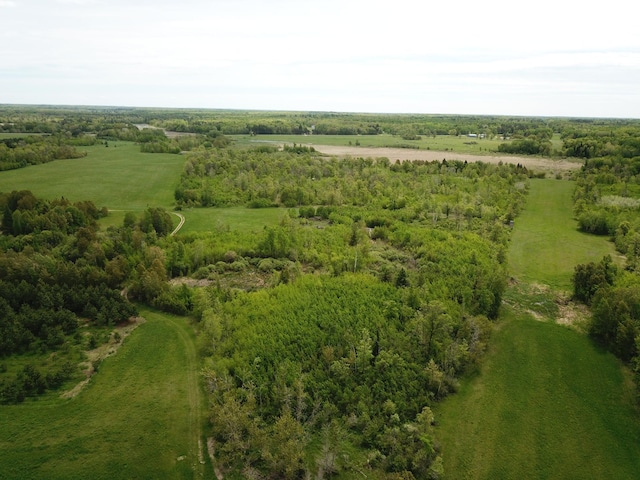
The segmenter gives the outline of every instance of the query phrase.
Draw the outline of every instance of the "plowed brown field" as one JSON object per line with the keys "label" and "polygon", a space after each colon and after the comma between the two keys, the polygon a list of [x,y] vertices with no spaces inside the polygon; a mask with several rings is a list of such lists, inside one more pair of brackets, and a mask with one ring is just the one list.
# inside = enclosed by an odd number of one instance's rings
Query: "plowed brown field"
{"label": "plowed brown field", "polygon": [[392,161],[401,160],[417,161],[416,160],[430,161],[447,159],[448,160],[458,160],[471,162],[480,161],[488,163],[505,163],[520,164],[532,170],[566,171],[579,169],[582,165],[580,161],[557,160],[546,158],[521,156],[476,155],[450,152],[396,148],[383,148],[314,145],[315,150],[325,154],[346,157],[385,157]]}

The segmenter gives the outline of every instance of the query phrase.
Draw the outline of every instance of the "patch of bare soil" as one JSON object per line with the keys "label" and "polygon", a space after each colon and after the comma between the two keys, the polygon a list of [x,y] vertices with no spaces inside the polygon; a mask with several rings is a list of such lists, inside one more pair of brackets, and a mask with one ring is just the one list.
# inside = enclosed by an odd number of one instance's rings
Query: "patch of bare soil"
{"label": "patch of bare soil", "polygon": [[241,272],[236,272],[230,271],[217,276],[215,280],[209,279],[196,279],[188,277],[177,277],[168,281],[173,286],[177,286],[186,285],[191,288],[196,287],[206,287],[214,284],[218,284],[224,288],[230,288],[251,291],[264,288],[270,284],[273,274],[269,273],[255,271]]}
{"label": "patch of bare soil", "polygon": [[223,480],[224,476],[222,472],[218,467],[215,458],[215,440],[211,437],[207,437],[207,450],[214,469],[214,474],[218,480]]}
{"label": "patch of bare soil", "polygon": [[525,310],[525,312],[538,321],[548,321],[548,319],[541,314],[533,310]]}
{"label": "patch of bare soil", "polygon": [[169,284],[173,286],[178,286],[185,285],[190,288],[199,287],[205,287],[213,284],[213,281],[208,279],[195,279],[188,277],[177,277],[169,280]]}
{"label": "patch of bare soil", "polygon": [[501,163],[520,164],[531,170],[542,170],[560,172],[575,170],[581,168],[582,164],[578,162],[573,162],[566,160],[557,160],[537,157],[517,156],[479,155],[440,151],[379,147],[360,147],[313,145],[316,151],[329,155],[345,157],[370,157],[374,158],[385,157],[392,161],[400,160],[419,161],[427,161],[458,160],[470,162],[478,161],[496,164]]}
{"label": "patch of bare soil", "polygon": [[92,350],[86,351],[87,361],[79,363],[86,378],[77,384],[70,390],[62,393],[59,397],[67,399],[72,398],[79,394],[82,390],[90,381],[95,372],[95,365],[107,357],[115,354],[124,340],[133,330],[146,321],[143,317],[131,317],[128,322],[116,326],[109,336],[109,341]]}
{"label": "patch of bare soil", "polygon": [[196,134],[195,133],[185,132],[181,132],[165,130],[164,132],[167,137],[171,139],[186,136],[196,136]]}
{"label": "patch of bare soil", "polygon": [[556,322],[559,324],[564,325],[577,331],[580,333],[587,333],[590,314],[588,307],[585,305],[574,302],[567,297],[560,297],[558,300],[559,313]]}

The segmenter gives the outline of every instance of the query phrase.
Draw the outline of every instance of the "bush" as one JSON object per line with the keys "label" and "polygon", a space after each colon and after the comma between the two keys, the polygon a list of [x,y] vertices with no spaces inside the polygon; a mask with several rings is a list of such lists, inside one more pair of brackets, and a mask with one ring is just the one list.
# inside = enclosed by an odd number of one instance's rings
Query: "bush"
{"label": "bush", "polygon": [[252,200],[247,204],[248,208],[256,208],[254,209],[263,208],[270,208],[275,207],[278,205],[276,204],[270,200],[265,198],[258,198]]}
{"label": "bush", "polygon": [[613,216],[602,210],[590,210],[579,215],[578,220],[579,229],[584,232],[599,235],[604,235],[613,234],[615,229],[610,226],[616,223]]}
{"label": "bush", "polygon": [[573,274],[574,294],[574,298],[588,304],[599,289],[611,286],[614,282],[617,274],[617,268],[612,262],[611,257],[607,255],[597,264],[591,262],[587,264],[581,264],[576,266]]}

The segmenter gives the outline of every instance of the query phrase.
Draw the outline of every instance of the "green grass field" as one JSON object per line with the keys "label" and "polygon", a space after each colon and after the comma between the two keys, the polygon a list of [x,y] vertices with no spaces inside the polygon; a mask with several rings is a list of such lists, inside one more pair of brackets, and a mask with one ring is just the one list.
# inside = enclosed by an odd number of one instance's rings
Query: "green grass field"
{"label": "green grass field", "polygon": [[464,381],[460,391],[446,400],[436,411],[438,440],[442,442],[446,477],[456,479],[577,479],[595,478],[636,479],[640,470],[640,423],[630,401],[632,387],[625,376],[617,359],[594,346],[588,337],[556,324],[537,321],[508,309],[502,315],[500,327],[491,338],[492,347],[477,377]]}
{"label": "green grass field", "polygon": [[239,145],[258,145],[265,142],[275,143],[346,146],[356,146],[356,141],[363,147],[399,147],[403,145],[409,145],[422,149],[428,149],[436,151],[453,151],[463,153],[469,153],[481,155],[496,153],[498,146],[504,141],[496,139],[476,139],[463,136],[450,136],[444,135],[433,137],[423,136],[421,140],[405,140],[398,136],[382,134],[378,135],[294,135],[257,135],[253,136],[245,135],[230,136]]}
{"label": "green grass field", "polygon": [[[180,155],[140,153],[138,145],[127,142],[110,142],[108,147],[101,146],[83,147],[88,153],[87,157],[73,160],[62,160],[16,170],[0,172],[0,192],[27,189],[32,191],[37,196],[51,199],[63,196],[73,201],[92,200],[100,208],[105,205],[111,210],[110,215],[99,222],[105,227],[122,224],[126,210],[139,214],[149,206],[161,206],[171,210],[174,203],[173,193],[183,169],[185,158]],[[187,220],[181,232],[213,231],[225,228],[246,232],[256,232],[262,230],[264,226],[276,224],[287,214],[287,209],[254,209],[235,207],[229,208],[188,209],[182,212]],[[174,225],[178,224],[178,219],[174,217]]]}
{"label": "green grass field", "polygon": [[[510,249],[510,268],[519,285],[510,288],[505,297],[513,307],[504,305],[487,354],[478,374],[462,380],[460,391],[436,407],[437,436],[442,445],[446,478],[463,479],[574,479],[597,478],[636,479],[640,470],[640,413],[633,404],[634,388],[630,376],[614,356],[601,350],[586,336],[553,321],[559,310],[553,299],[559,291],[570,291],[570,279],[575,263],[596,260],[613,250],[607,238],[580,235],[571,216],[572,183],[554,180],[533,181],[525,212],[517,219]],[[532,288],[531,284],[546,284],[553,288],[548,291]],[[528,311],[536,311],[537,321]]]}
{"label": "green grass field", "polygon": [[75,398],[68,400],[29,401],[19,405],[0,407],[0,479],[57,479],[180,478],[211,477],[210,461],[202,465],[199,441],[203,441],[201,426],[204,420],[198,381],[199,364],[196,354],[193,329],[184,318],[144,310],[140,313],[148,320],[128,337],[115,356],[105,359],[87,387]]}
{"label": "green grass field", "polygon": [[31,190],[36,196],[51,199],[63,196],[73,201],[92,200],[99,208],[106,206],[111,209],[122,210],[142,211],[149,206],[159,206],[170,208],[174,202],[173,193],[184,166],[185,158],[180,155],[140,153],[138,144],[123,142],[110,142],[108,147],[101,145],[79,148],[89,153],[86,157],[78,159],[62,160],[15,170],[0,172],[0,192],[27,189]]}
{"label": "green grass field", "polygon": [[514,229],[508,258],[511,275],[520,281],[529,283],[533,282],[545,284],[557,290],[572,291],[571,278],[574,268],[577,264],[598,261],[605,255],[610,254],[614,259],[618,258],[613,243],[606,237],[600,237],[578,232],[577,223],[572,216],[572,205],[571,196],[574,186],[573,182],[548,179],[532,181],[529,196],[523,213],[516,221],[516,228]]}
{"label": "green grass field", "polygon": [[228,229],[245,233],[258,232],[262,231],[265,226],[271,226],[279,223],[283,217],[288,215],[287,209],[281,208],[273,208],[253,209],[241,207],[231,207],[227,208],[203,208],[185,209],[180,212],[185,216],[186,221],[180,233],[215,231]]}

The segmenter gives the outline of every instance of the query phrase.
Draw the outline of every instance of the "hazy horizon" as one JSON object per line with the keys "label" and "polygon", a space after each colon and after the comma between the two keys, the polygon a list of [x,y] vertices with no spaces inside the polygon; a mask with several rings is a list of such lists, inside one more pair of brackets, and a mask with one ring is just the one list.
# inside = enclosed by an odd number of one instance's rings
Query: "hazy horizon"
{"label": "hazy horizon", "polygon": [[181,2],[138,0],[0,0],[0,17],[3,21],[0,46],[0,103],[5,104],[219,109],[317,112],[482,115],[602,118],[640,118],[640,36],[635,34],[635,19],[624,0],[609,1],[606,9],[596,5],[575,6],[547,0],[518,9],[505,0],[489,0],[481,5],[465,0],[451,4],[428,4],[411,0],[296,2],[289,0],[262,2],[255,0],[188,0]]}
{"label": "hazy horizon", "polygon": [[405,112],[355,111],[321,110],[268,109],[249,108],[187,107],[177,107],[130,105],[106,105],[31,103],[0,103],[0,107],[31,107],[58,108],[117,109],[164,110],[178,110],[225,111],[250,112],[309,114],[370,115],[408,116],[412,115],[425,116],[450,116],[471,117],[476,116],[483,117],[550,118],[620,120],[640,120],[640,117],[615,117],[593,116],[547,115],[494,114],[490,113],[466,113],[462,112],[456,113],[430,112]]}

